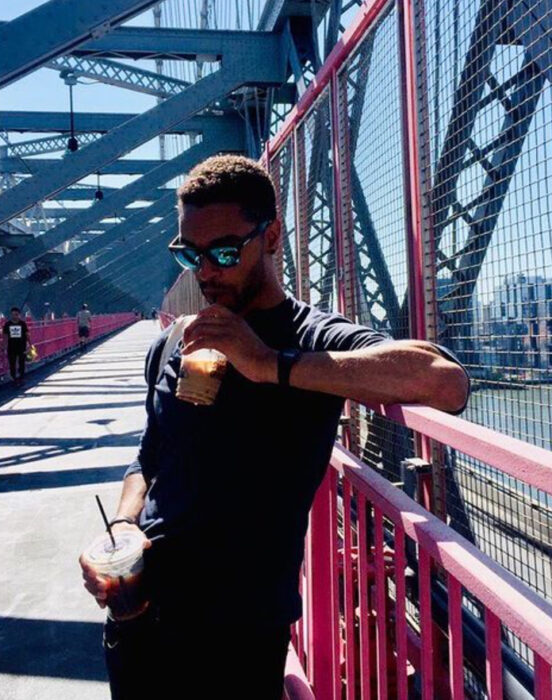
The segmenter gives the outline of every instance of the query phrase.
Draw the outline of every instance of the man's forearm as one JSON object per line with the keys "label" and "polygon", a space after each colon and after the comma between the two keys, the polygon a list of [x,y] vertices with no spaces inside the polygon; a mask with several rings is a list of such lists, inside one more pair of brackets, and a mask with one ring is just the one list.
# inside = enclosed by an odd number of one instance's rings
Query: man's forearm
{"label": "man's forearm", "polygon": [[126,516],[131,518],[136,521],[143,507],[147,488],[143,475],[140,473],[133,473],[126,477],[123,482],[123,488],[117,512],[116,517]]}
{"label": "man's forearm", "polygon": [[[441,410],[452,411],[460,409],[465,401],[468,385],[467,377],[461,367],[444,357],[435,349],[420,341],[405,340],[364,349],[344,352],[306,352],[292,368],[290,376],[290,385],[297,388],[328,393],[352,399],[361,403],[376,404],[412,403],[424,404]],[[275,360],[266,379],[272,382],[277,381]]]}

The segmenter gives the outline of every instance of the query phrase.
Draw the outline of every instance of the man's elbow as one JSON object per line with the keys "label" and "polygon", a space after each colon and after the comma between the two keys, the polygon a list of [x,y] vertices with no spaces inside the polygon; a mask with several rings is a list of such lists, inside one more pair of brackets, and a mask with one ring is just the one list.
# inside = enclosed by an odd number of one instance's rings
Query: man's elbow
{"label": "man's elbow", "polygon": [[439,409],[448,412],[459,412],[465,407],[469,393],[470,381],[465,371],[456,364],[452,364],[451,368],[447,368],[447,372],[444,379],[440,384]]}

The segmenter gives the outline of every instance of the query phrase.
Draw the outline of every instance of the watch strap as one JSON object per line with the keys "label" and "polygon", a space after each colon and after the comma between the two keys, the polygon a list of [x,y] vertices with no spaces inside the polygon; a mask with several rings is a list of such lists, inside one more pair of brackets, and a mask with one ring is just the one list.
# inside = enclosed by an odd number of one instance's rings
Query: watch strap
{"label": "watch strap", "polygon": [[289,387],[289,380],[292,367],[301,357],[302,353],[299,349],[287,349],[278,351],[278,385],[280,386]]}
{"label": "watch strap", "polygon": [[126,522],[130,524],[137,525],[136,521],[133,519],[127,516],[121,516],[113,518],[109,522],[109,526],[111,526],[117,523],[124,522]]}

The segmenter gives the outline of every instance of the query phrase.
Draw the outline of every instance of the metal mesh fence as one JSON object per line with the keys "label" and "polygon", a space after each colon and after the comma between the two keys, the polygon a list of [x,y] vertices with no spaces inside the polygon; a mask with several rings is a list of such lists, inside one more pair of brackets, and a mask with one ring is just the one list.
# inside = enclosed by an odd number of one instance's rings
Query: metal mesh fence
{"label": "metal mesh fence", "polygon": [[405,232],[403,163],[400,119],[397,14],[392,5],[381,16],[346,64],[347,116],[350,127],[349,137],[350,205],[352,211],[356,281],[355,302],[356,317],[358,321],[389,332],[396,338],[408,336],[408,319],[405,298],[408,276]]}
{"label": "metal mesh fence", "polygon": [[273,169],[272,176],[277,182],[277,187],[279,198],[279,206],[282,228],[282,248],[281,252],[283,285],[286,291],[298,296],[297,282],[296,225],[295,184],[294,161],[294,141],[291,137],[280,150],[276,158],[277,167]]}
{"label": "metal mesh fence", "polygon": [[[552,59],[543,42],[549,41],[550,15],[539,2],[446,2],[418,4],[418,29],[420,41],[419,76],[422,113],[423,176],[429,208],[425,223],[428,251],[433,248],[437,322],[430,329],[430,337],[452,348],[468,368],[474,380],[472,399],[462,417],[550,450],[552,446],[552,417],[550,408],[552,373],[552,255],[549,237],[552,229],[552,204],[547,193],[552,93],[549,79]],[[446,509],[452,526],[547,599],[552,595],[550,496],[446,447],[441,450],[446,486]],[[518,655],[528,663],[527,650],[510,636],[506,638]]]}
{"label": "metal mesh fence", "polygon": [[[552,600],[552,496],[517,479],[512,478],[493,468],[458,451],[442,445],[444,459],[448,524],[509,571],[536,591],[545,599]],[[530,650],[510,633],[504,636],[504,641],[527,665],[532,663]]]}
{"label": "metal mesh fence", "polygon": [[310,302],[325,311],[337,311],[336,242],[334,219],[334,189],[333,180],[330,106],[329,91],[325,91],[307,115],[302,126],[302,134],[304,139],[305,167],[304,175],[302,179],[305,192],[304,223],[304,237]]}
{"label": "metal mesh fence", "polygon": [[419,81],[428,88],[422,139],[427,153],[423,163],[431,210],[431,229],[427,232],[435,247],[438,323],[432,334],[454,349],[470,370],[477,391],[464,417],[548,449],[552,448],[552,418],[550,411],[552,372],[552,249],[549,242],[552,229],[552,204],[549,193],[552,56],[548,50],[551,24],[549,7],[535,0],[509,3],[448,0],[425,4]]}
{"label": "metal mesh fence", "polygon": [[[552,13],[536,0],[503,3],[498,0],[441,0],[429,3],[416,0],[415,7],[417,66],[416,80],[420,158],[419,164],[428,338],[453,349],[473,377],[473,393],[464,418],[547,449],[552,449],[551,389],[552,385],[552,201],[547,192],[552,111],[550,34]],[[347,317],[400,338],[410,337],[409,282],[406,207],[407,184],[401,97],[405,72],[401,72],[400,17],[391,3],[380,14],[336,75],[337,94],[323,93],[294,129],[295,153],[289,140],[278,166],[283,209],[294,275],[284,271],[285,286],[317,306],[344,311]],[[548,495],[442,444],[433,444],[434,476],[440,477],[438,511],[460,533],[548,600],[552,596],[551,531],[552,500]],[[401,483],[400,462],[415,453],[419,437],[362,407],[352,406],[353,451],[395,483]],[[468,697],[486,697],[485,683],[467,661],[465,678]],[[504,631],[505,651],[530,666],[530,653],[512,634]],[[336,269],[339,224],[343,227],[344,268]],[[297,192],[289,193],[294,181],[282,175],[295,154]],[[345,309],[336,304],[338,282],[344,275]],[[338,146],[333,152],[325,140],[334,137]],[[464,601],[476,618],[478,605]],[[337,166],[340,192],[334,191]],[[295,202],[296,219],[289,213]]]}

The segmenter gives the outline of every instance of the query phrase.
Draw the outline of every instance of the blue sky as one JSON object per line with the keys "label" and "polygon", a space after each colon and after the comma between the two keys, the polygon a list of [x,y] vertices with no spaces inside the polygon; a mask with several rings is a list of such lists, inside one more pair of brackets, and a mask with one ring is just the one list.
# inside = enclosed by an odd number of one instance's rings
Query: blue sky
{"label": "blue sky", "polygon": [[[41,68],[0,90],[0,110],[57,111],[69,111],[69,91],[57,71]],[[154,106],[157,102],[152,96],[83,79],[83,84],[78,84],[74,89],[74,104],[75,112],[111,112],[115,111],[129,114],[142,112]],[[17,2],[0,3],[0,20],[8,21],[43,4],[40,0],[17,0]],[[137,158],[159,158],[158,140],[155,139],[132,152],[128,157]],[[152,9],[128,21],[126,25],[153,26],[153,18]],[[21,134],[11,133],[10,138],[12,142],[45,136],[45,134]],[[111,176],[105,178],[105,184],[121,184],[129,178]],[[154,66],[152,61],[135,61],[128,62],[154,71]],[[46,157],[56,157],[52,154]]]}

